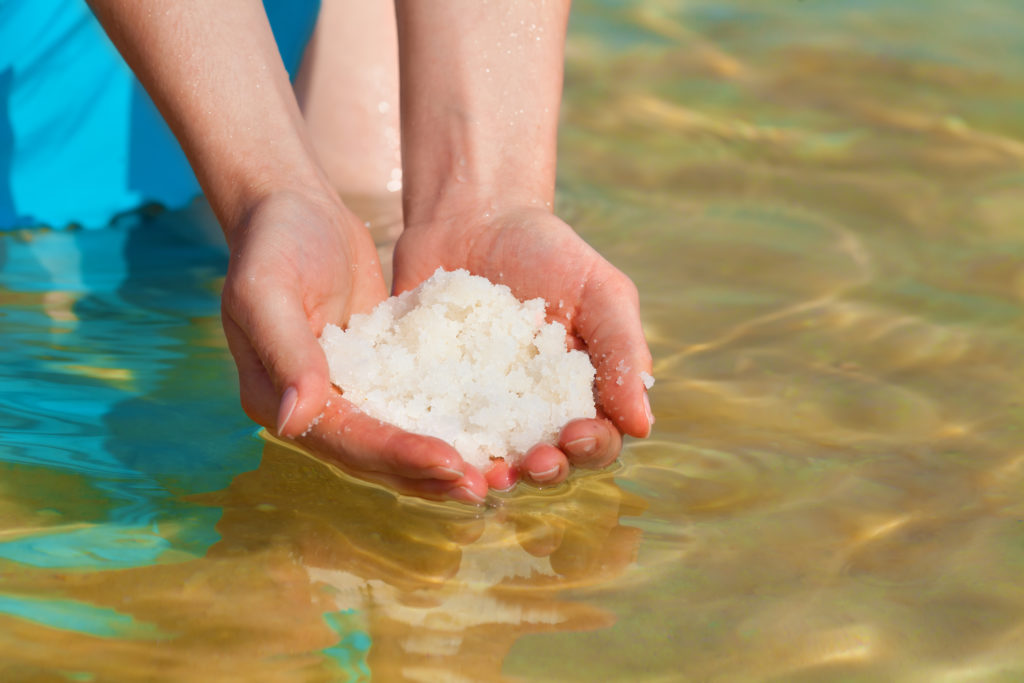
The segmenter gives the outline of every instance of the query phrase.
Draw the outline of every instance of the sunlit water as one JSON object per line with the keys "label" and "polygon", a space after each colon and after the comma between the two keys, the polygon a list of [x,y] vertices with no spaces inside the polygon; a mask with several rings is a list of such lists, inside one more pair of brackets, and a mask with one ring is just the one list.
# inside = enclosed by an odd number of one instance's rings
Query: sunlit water
{"label": "sunlit water", "polygon": [[574,8],[562,133],[560,212],[638,283],[658,381],[651,395],[658,421],[651,440],[628,443],[619,465],[551,490],[521,489],[500,497],[482,514],[409,500],[346,479],[315,460],[261,439],[238,407],[233,371],[216,319],[224,253],[202,237],[203,211],[131,217],[102,232],[24,232],[0,238],[0,680],[539,680],[1009,681],[1024,678],[1024,110],[1024,6],[1015,2],[819,0],[769,2],[650,0],[635,4],[578,2]]}

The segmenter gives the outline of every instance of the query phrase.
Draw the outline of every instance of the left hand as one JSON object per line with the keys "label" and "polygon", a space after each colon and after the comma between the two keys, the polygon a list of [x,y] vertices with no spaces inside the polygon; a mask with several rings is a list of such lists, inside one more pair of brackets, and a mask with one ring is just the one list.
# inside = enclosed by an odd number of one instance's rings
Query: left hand
{"label": "left hand", "polygon": [[623,433],[642,438],[649,434],[653,419],[640,371],[650,373],[652,360],[641,327],[637,289],[629,278],[594,251],[565,223],[547,211],[534,206],[519,206],[485,213],[473,212],[433,219],[429,224],[408,225],[396,245],[394,255],[394,293],[411,289],[430,276],[439,266],[451,271],[460,268],[509,287],[519,300],[541,297],[547,301],[548,320],[561,322],[567,330],[569,347],[586,350],[596,370],[598,417],[571,421],[561,431],[556,446],[540,443],[529,451],[518,470],[498,460],[485,475],[491,488],[508,489],[520,476],[536,484],[549,485],[564,481],[572,466],[602,469],[618,457]]}

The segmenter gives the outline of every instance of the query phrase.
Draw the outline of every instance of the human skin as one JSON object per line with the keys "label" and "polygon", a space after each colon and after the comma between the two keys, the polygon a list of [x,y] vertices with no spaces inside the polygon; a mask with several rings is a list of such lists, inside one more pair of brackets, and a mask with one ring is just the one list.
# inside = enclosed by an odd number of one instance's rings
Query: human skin
{"label": "human skin", "polygon": [[[641,328],[637,292],[632,282],[584,242],[570,227],[553,215],[558,113],[561,96],[564,39],[569,2],[522,2],[493,4],[470,1],[435,3],[401,0],[396,3],[400,51],[405,229],[396,246],[394,288],[399,292],[415,287],[438,267],[461,268],[509,286],[519,299],[542,297],[549,302],[549,317],[564,324],[575,347],[587,349],[595,366],[601,414],[598,419],[573,421],[562,430],[557,447],[541,445],[530,451],[519,468],[522,475],[536,483],[558,483],[569,474],[569,466],[604,467],[619,454],[622,433],[646,438],[653,422],[639,371],[651,372],[651,359]],[[499,465],[487,474],[492,487],[503,488],[513,483],[516,473]],[[621,361],[629,372],[615,370]]]}
{"label": "human skin", "polygon": [[[481,503],[490,488],[508,488],[519,473],[501,464],[483,473],[463,462],[451,446],[437,439],[402,431],[359,412],[329,384],[326,360],[316,340],[324,325],[370,309],[387,295],[373,242],[357,218],[343,205],[316,155],[260,2],[249,0],[146,0],[91,0],[93,10],[176,134],[224,231],[231,255],[221,303],[224,330],[239,373],[243,409],[256,421],[356,475],[416,495]],[[646,437],[652,420],[637,371],[650,371],[650,357],[640,329],[635,287],[550,212],[554,186],[554,156],[566,3],[503,3],[498,9],[467,0],[459,3],[397,3],[401,44],[405,230],[396,247],[395,290],[412,288],[439,266],[463,268],[509,285],[520,298],[540,296],[564,306],[549,313],[566,324],[573,341],[589,350],[599,373],[600,419],[572,421],[561,433],[558,447],[539,445],[527,455],[521,471],[536,483],[555,484],[567,476],[570,464],[600,468],[618,456],[622,432]],[[602,378],[621,359],[634,371],[620,387]],[[495,48],[532,24],[535,35]]]}
{"label": "human skin", "polygon": [[358,206],[358,200],[374,197],[379,206],[382,194],[395,201],[386,207],[396,214],[399,208],[401,181],[398,54],[393,0],[329,0],[321,4],[315,30],[305,50],[294,84],[295,93],[319,161],[334,188],[350,206]]}

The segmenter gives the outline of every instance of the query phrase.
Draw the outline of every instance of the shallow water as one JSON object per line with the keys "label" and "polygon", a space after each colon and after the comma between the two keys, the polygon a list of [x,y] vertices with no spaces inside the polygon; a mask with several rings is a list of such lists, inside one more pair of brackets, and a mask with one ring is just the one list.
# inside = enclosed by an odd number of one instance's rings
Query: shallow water
{"label": "shallow water", "polygon": [[216,319],[224,253],[203,235],[203,211],[133,217],[97,232],[24,232],[0,238],[0,679],[13,680],[240,680],[527,680],[800,680],[1010,681],[1024,677],[1024,380],[1024,96],[1024,6],[1014,2],[951,2],[648,0],[642,3],[578,2],[574,5],[562,139],[559,212],[638,283],[658,380],[651,397],[658,420],[651,440],[629,442],[618,466],[543,492],[521,487],[480,514],[405,499],[350,481],[308,457],[260,438],[237,406],[234,374]]}

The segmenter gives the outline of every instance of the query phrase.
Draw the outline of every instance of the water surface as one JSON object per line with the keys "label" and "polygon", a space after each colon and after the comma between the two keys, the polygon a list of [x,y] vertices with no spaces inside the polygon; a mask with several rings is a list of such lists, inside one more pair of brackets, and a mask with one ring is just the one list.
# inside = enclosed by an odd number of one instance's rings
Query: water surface
{"label": "water surface", "polygon": [[6,680],[248,680],[520,680],[1009,681],[1024,677],[1024,361],[1024,7],[1011,1],[954,2],[654,0],[624,4],[591,0],[574,4],[561,143],[560,213],[638,283],[658,380],[651,397],[658,420],[651,440],[629,442],[618,466],[550,490],[519,488],[480,514],[412,501],[347,479],[314,460],[259,437],[238,407],[233,369],[216,320],[224,253],[203,235],[203,210],[129,217],[102,231],[36,231],[0,235],[0,677]]}

